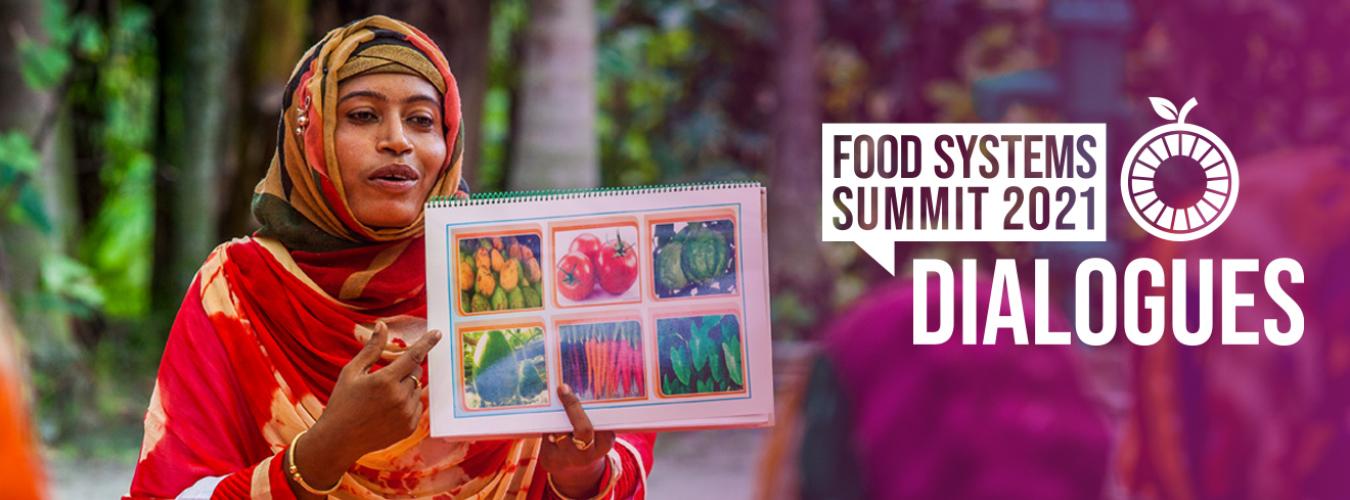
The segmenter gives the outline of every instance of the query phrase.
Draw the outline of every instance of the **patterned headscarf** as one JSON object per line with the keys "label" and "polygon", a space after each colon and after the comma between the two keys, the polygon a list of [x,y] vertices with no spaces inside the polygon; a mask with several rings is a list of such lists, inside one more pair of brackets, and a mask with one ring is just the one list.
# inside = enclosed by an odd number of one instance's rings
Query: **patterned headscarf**
{"label": "patterned headscarf", "polygon": [[460,173],[463,147],[459,93],[444,55],[426,35],[408,24],[383,16],[373,16],[333,30],[301,57],[284,92],[282,120],[277,133],[277,150],[265,176],[254,192],[253,211],[262,226],[256,235],[275,239],[291,250],[320,251],[343,249],[371,243],[397,241],[420,235],[423,227],[422,215],[405,227],[373,228],[358,222],[347,203],[335,151],[336,109],[340,82],[358,75],[387,72],[413,74],[430,82],[442,95],[445,140],[451,153],[440,167],[430,196],[446,196],[468,191]]}

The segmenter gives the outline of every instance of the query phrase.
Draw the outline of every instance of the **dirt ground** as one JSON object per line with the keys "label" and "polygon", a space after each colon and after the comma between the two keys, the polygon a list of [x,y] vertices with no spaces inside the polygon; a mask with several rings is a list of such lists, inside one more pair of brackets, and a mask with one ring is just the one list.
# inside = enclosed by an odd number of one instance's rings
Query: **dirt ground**
{"label": "dirt ground", "polygon": [[[662,434],[658,440],[654,468],[649,476],[650,499],[708,498],[741,499],[750,498],[753,493],[754,472],[765,430],[724,430]],[[50,490],[56,500],[115,499],[126,493],[130,482],[136,451],[130,449],[127,460],[87,460],[56,458],[49,463]]]}

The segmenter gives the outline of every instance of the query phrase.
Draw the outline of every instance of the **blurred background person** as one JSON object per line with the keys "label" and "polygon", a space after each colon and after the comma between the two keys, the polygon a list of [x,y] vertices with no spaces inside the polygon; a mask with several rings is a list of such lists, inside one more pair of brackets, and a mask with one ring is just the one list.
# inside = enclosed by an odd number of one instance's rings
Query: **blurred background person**
{"label": "blurred background person", "polygon": [[46,497],[46,480],[36,433],[32,425],[29,401],[30,388],[15,335],[18,331],[7,306],[0,304],[0,465],[0,489],[5,497],[17,500],[32,500]]}
{"label": "blurred background person", "polygon": [[[1000,345],[961,345],[962,315],[958,304],[953,340],[937,346],[913,345],[913,291],[908,285],[894,285],[877,290],[842,315],[823,337],[820,350],[802,387],[784,402],[761,471],[759,498],[846,499],[983,499],[1006,498],[1068,499],[1097,498],[1105,494],[1112,437],[1106,417],[1087,392],[1070,346],[1013,346],[1008,331],[1001,332]],[[977,329],[981,339],[987,319],[989,281],[977,285]],[[939,314],[937,281],[928,286],[928,316],[933,323]],[[1027,301],[1025,312],[1028,332],[1034,323],[1032,305]],[[1063,318],[1053,314],[1050,328],[1064,330]],[[962,297],[958,278],[954,295]]]}
{"label": "blurred background person", "polygon": [[[1175,257],[1193,263],[1198,259],[1249,258],[1264,262],[1283,257],[1298,259],[1304,269],[1304,284],[1283,283],[1304,314],[1304,337],[1294,346],[1225,346],[1212,342],[1193,348],[1170,342],[1132,349],[1132,393],[1116,464],[1122,485],[1132,498],[1183,499],[1343,499],[1350,487],[1350,375],[1350,282],[1345,273],[1350,252],[1350,159],[1340,147],[1291,148],[1240,162],[1242,196],[1227,222],[1210,236],[1183,244],[1161,242],[1140,248],[1140,255],[1166,263]],[[1278,329],[1288,329],[1287,315],[1264,293],[1263,273],[1241,273],[1235,290],[1255,295],[1253,307],[1238,309],[1236,330],[1262,332],[1266,318],[1276,319]],[[1187,268],[1188,326],[1193,332],[1200,325],[1198,265]],[[1220,300],[1216,296],[1209,320],[1215,339],[1221,334]],[[1212,289],[1219,290],[1217,259]]]}

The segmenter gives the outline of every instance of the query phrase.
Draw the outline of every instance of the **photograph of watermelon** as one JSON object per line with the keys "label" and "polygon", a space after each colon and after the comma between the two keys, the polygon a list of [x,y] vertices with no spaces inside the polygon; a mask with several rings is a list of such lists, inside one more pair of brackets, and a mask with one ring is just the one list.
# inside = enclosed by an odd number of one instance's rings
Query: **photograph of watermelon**
{"label": "photograph of watermelon", "polygon": [[653,226],[653,268],[655,291],[658,298],[689,297],[736,293],[735,222],[729,219],[713,220],[681,222],[657,224]]}
{"label": "photograph of watermelon", "polygon": [[658,356],[660,367],[660,393],[667,396],[742,391],[745,380],[743,371],[740,326],[737,316],[731,314],[657,319]]}
{"label": "photograph of watermelon", "polygon": [[461,343],[463,358],[464,400],[468,408],[476,409],[545,405],[549,403],[543,329],[536,327],[497,329],[467,332],[462,335]]}
{"label": "photograph of watermelon", "polygon": [[611,400],[646,397],[640,323],[635,320],[624,321],[563,325],[559,327],[562,381],[570,385],[583,401]]}
{"label": "photograph of watermelon", "polygon": [[512,310],[522,310],[542,308],[543,287],[543,273],[539,259],[541,239],[538,234],[526,233],[512,235],[458,238],[458,260],[452,279],[460,291],[459,309],[461,314],[468,314]]}

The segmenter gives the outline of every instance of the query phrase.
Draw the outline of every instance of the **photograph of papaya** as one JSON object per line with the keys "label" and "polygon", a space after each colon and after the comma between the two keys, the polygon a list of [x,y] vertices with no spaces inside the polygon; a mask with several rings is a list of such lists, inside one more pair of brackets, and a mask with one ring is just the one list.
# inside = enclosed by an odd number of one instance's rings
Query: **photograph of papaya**
{"label": "photograph of papaya", "polygon": [[665,396],[742,391],[744,387],[740,325],[737,316],[716,314],[700,316],[657,319],[658,356],[660,368],[660,393]]}
{"label": "photograph of papaya", "polygon": [[538,234],[528,233],[515,235],[458,238],[458,260],[455,282],[460,291],[459,309],[462,314],[468,314],[510,310],[542,308],[543,274],[539,259],[541,238]]}
{"label": "photograph of papaya", "polygon": [[530,327],[484,330],[463,333],[461,340],[463,359],[463,393],[466,408],[473,409],[548,405],[549,399],[543,329],[537,326]]}
{"label": "photograph of papaya", "polygon": [[638,282],[640,249],[638,243],[638,227],[635,222],[624,224],[563,230],[555,230],[552,241],[555,261],[554,275],[557,304],[562,307],[603,303],[636,302],[641,298]]}
{"label": "photograph of papaya", "polygon": [[566,324],[559,327],[562,380],[573,388],[583,401],[611,400],[637,398],[643,398],[646,394],[640,323],[634,320],[580,324]]}
{"label": "photograph of papaya", "polygon": [[655,291],[658,298],[671,298],[736,293],[736,275],[734,222],[728,218],[717,220],[679,222],[656,224],[653,228],[653,267]]}

